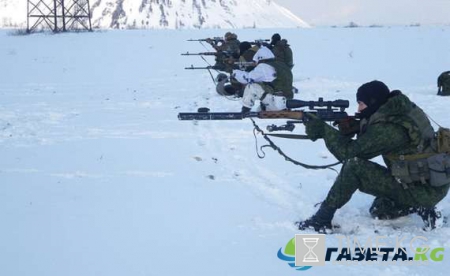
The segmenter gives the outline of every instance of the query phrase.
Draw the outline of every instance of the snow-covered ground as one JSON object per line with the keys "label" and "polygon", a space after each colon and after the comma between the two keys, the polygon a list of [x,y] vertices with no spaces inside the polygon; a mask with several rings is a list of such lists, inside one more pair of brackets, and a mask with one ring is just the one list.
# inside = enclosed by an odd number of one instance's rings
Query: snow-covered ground
{"label": "snow-covered ground", "polygon": [[[275,152],[268,149],[266,159],[256,157],[251,121],[178,121],[177,113],[207,106],[213,111],[240,111],[240,103],[218,96],[207,71],[184,70],[185,65],[206,65],[199,57],[184,57],[179,53],[207,50],[200,44],[185,39],[221,36],[225,30],[165,31],[114,31],[85,33],[14,35],[14,31],[1,30],[0,38],[0,275],[297,275],[301,274],[342,275],[447,275],[450,265],[447,255],[442,262],[432,262],[425,266],[348,266],[328,264],[305,271],[297,271],[276,257],[278,251],[298,232],[292,222],[311,216],[315,210],[314,204],[322,201],[337,175],[331,170],[317,171],[307,170],[286,162]],[[450,70],[450,27],[399,28],[330,28],[266,30],[248,29],[236,31],[241,41],[268,38],[276,31],[288,39],[294,51],[294,77],[299,99],[348,99],[351,103],[348,113],[356,112],[355,91],[362,83],[376,79],[384,81],[392,89],[400,89],[440,124],[449,127],[450,98],[437,97],[436,78],[443,71]],[[364,243],[368,237],[375,237],[374,228],[390,239],[401,237],[405,247],[414,236],[426,236],[431,247],[445,247],[448,255],[450,232],[449,227],[430,232],[422,232],[420,219],[414,215],[391,222],[373,221],[367,212],[373,197],[357,193],[347,205],[337,212],[334,220]],[[335,161],[322,142],[276,140],[292,158],[313,164],[327,164]],[[338,246],[337,234],[327,237],[327,247]],[[448,216],[450,210],[449,198],[438,204]],[[275,122],[258,120],[262,127]],[[304,133],[301,124],[295,132]]]}

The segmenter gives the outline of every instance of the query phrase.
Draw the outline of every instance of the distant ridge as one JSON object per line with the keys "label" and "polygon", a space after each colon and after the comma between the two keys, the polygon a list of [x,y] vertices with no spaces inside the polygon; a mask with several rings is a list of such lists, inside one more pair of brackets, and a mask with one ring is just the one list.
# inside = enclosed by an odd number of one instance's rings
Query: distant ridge
{"label": "distant ridge", "polygon": [[[270,0],[168,0],[90,0],[92,16],[92,24],[94,28],[136,29],[174,29],[227,28],[295,28],[299,27],[308,28],[308,24],[285,8]],[[27,0],[0,0],[0,27],[26,27]]]}

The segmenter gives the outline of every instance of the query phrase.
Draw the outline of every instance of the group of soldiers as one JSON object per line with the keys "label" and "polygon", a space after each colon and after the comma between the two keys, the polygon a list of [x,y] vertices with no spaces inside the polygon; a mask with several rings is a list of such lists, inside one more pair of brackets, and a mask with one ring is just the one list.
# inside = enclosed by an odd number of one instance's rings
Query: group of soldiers
{"label": "group of soldiers", "polygon": [[240,42],[237,35],[228,31],[222,39],[204,39],[208,43],[217,51],[216,62],[215,66],[223,71],[229,71],[233,67],[228,65],[232,65],[235,61],[246,62],[254,62],[253,58],[257,51],[262,47],[268,47],[273,53],[276,60],[285,63],[291,70],[293,67],[293,54],[287,40],[281,38],[280,34],[276,33],[273,35],[270,41],[265,39],[259,39],[251,42],[247,41]]}
{"label": "group of soldiers", "polygon": [[[428,230],[436,228],[444,222],[444,216],[436,209],[436,205],[446,196],[450,187],[450,129],[440,128],[436,133],[424,111],[399,90],[392,91],[381,81],[375,80],[359,86],[356,95],[359,110],[355,116],[335,123],[336,128],[313,116],[304,121],[306,134],[313,141],[323,139],[328,150],[343,164],[340,173],[317,212],[311,217],[295,223],[299,230],[311,229],[320,233],[328,233],[333,229],[332,220],[336,211],[345,205],[357,190],[375,197],[369,211],[372,217],[381,220],[393,219],[415,213],[421,217],[425,224],[424,229]],[[223,84],[230,81],[227,76],[218,80],[218,89],[242,90],[242,113],[249,112],[258,100],[261,104],[260,109],[269,111],[286,109],[286,99],[293,99],[292,72],[293,65],[292,53],[286,40],[282,39],[279,34],[274,34],[270,43],[252,44],[248,42],[239,42],[235,34],[227,33],[221,45],[211,42],[219,53],[236,53],[232,55],[216,55],[216,65],[227,64],[227,58],[248,62],[253,61],[255,66],[243,69],[222,68],[231,74],[232,83],[229,87]],[[369,160],[378,156],[383,157],[386,167]],[[444,78],[450,74],[448,73],[439,80],[441,95],[445,89]]]}
{"label": "group of soldiers", "polygon": [[[210,68],[225,72],[217,75],[216,80],[216,90],[220,95],[229,96],[233,95],[242,98],[242,112],[248,112],[255,104],[259,99],[261,109],[266,110],[277,110],[286,109],[286,99],[292,99],[296,90],[293,86],[293,81],[292,68],[294,67],[292,50],[286,39],[282,39],[280,35],[276,33],[272,36],[271,40],[260,40],[240,42],[236,34],[227,31],[222,40],[217,38],[204,40],[212,46],[216,51],[215,65]],[[229,77],[226,73],[230,73]]]}

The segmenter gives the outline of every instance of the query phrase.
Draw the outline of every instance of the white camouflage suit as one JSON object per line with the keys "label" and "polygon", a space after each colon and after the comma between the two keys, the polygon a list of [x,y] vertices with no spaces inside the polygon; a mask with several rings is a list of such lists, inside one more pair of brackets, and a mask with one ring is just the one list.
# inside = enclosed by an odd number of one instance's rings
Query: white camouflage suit
{"label": "white camouflage suit", "polygon": [[[235,79],[241,83],[246,85],[242,99],[242,105],[248,108],[252,108],[257,100],[260,100],[265,91],[259,83],[266,82],[271,82],[276,79],[276,70],[271,66],[264,63],[259,63],[260,60],[274,59],[275,57],[271,50],[263,46],[258,50],[253,59],[258,64],[252,71],[248,72],[240,70],[233,70],[233,75]],[[267,94],[261,102],[261,105],[265,106],[265,110],[270,111],[274,111],[286,109],[286,98],[282,96],[278,96],[271,94]]]}

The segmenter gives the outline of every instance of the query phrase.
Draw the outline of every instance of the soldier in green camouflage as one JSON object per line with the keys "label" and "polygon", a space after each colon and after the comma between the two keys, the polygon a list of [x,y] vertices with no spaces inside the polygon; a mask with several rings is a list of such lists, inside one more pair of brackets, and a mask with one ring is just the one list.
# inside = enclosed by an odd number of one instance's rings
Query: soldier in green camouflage
{"label": "soldier in green camouflage", "polygon": [[291,70],[283,63],[275,60],[275,57],[268,47],[261,46],[253,57],[256,66],[249,72],[242,70],[233,70],[232,77],[245,86],[245,87],[242,99],[242,107],[241,111],[244,113],[248,113],[258,100],[259,101],[261,110],[272,111],[282,110],[286,109],[286,100],[294,98],[293,97],[292,85],[293,77]]}
{"label": "soldier in green camouflage", "polygon": [[[240,43],[240,54],[239,61],[242,62],[252,62],[254,56],[259,49],[261,47],[258,45],[253,45],[250,43],[246,41]],[[252,69],[253,68],[248,68],[247,71],[251,71]]]}
{"label": "soldier in green camouflage", "polygon": [[[237,97],[242,97],[244,93],[245,86],[246,85],[242,84],[233,77],[229,78],[222,75],[220,79],[216,78],[217,81],[216,90],[220,95],[224,95],[228,96],[233,95]],[[246,41],[242,41],[239,46],[239,50],[240,56],[238,61],[247,63],[249,62],[253,62],[253,58],[259,49],[259,45],[253,45]],[[243,67],[244,71],[250,72],[256,66],[254,66]]]}
{"label": "soldier in green camouflage", "polygon": [[276,59],[277,60],[286,64],[291,70],[294,66],[293,59],[293,53],[287,40],[285,39],[281,39],[281,36],[277,33],[275,33],[272,37],[270,44],[270,48],[274,54]]}
{"label": "soldier in green camouflage", "polygon": [[224,36],[224,40],[219,44],[215,44],[214,40],[207,40],[208,43],[217,51],[215,67],[219,69],[217,70],[231,72],[232,68],[227,66],[226,62],[231,63],[239,58],[239,49],[240,43],[236,34],[228,32]]}
{"label": "soldier in green camouflage", "polygon": [[[357,93],[358,109],[360,120],[360,131],[356,139],[343,135],[339,131],[316,118],[312,118],[305,123],[307,136],[314,141],[323,137],[327,147],[334,156],[343,163],[340,173],[321,206],[315,215],[308,219],[297,223],[300,230],[311,229],[323,233],[332,228],[331,222],[336,210],[344,206],[357,190],[375,196],[375,200],[369,210],[372,216],[381,219],[392,219],[416,212],[422,217],[428,229],[433,229],[442,215],[435,209],[435,205],[445,197],[449,189],[450,183],[450,177],[438,186],[431,186],[430,176],[425,174],[426,168],[420,171],[419,161],[423,156],[435,156],[435,149],[433,145],[434,131],[427,117],[422,110],[398,90],[390,92],[387,86],[379,81],[372,81],[361,86]],[[388,167],[380,165],[368,160],[381,155]],[[416,171],[401,170],[404,161],[409,159],[407,168],[417,168]]]}

